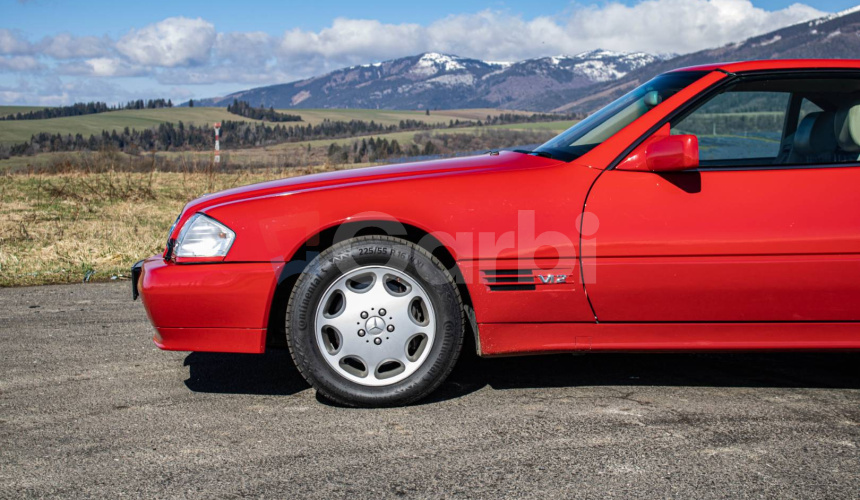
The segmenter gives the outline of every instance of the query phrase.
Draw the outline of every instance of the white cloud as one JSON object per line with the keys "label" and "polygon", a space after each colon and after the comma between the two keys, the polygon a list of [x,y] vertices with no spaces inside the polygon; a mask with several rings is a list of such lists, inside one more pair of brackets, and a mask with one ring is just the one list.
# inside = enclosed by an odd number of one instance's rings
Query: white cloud
{"label": "white cloud", "polygon": [[200,65],[208,62],[212,48],[216,38],[216,31],[212,24],[200,18],[192,19],[175,16],[137,30],[132,30],[116,43],[116,49],[133,63],[146,66],[176,67]]}
{"label": "white cloud", "polygon": [[7,55],[23,55],[33,53],[33,46],[17,32],[7,29],[0,28],[0,54]]}
{"label": "white cloud", "polygon": [[94,76],[117,76],[119,72],[123,70],[123,62],[116,59],[108,58],[93,58],[85,61],[85,63],[91,70],[91,71]]}
{"label": "white cloud", "polygon": [[287,58],[294,57],[319,56],[346,60],[352,62],[363,62],[372,54],[371,58],[382,59],[415,53],[428,45],[426,28],[416,24],[384,24],[374,20],[359,20],[336,18],[330,28],[325,28],[319,32],[311,32],[294,29],[285,33],[280,44],[281,55]]}
{"label": "white cloud", "polygon": [[296,79],[295,78],[274,68],[262,67],[243,68],[239,72],[234,65],[220,65],[216,66],[205,66],[190,68],[175,68],[158,72],[155,76],[159,83],[171,85],[202,85],[215,83],[232,82],[252,85],[282,83]]}
{"label": "white cloud", "polygon": [[93,76],[105,77],[122,76],[137,76],[149,73],[143,68],[133,66],[120,59],[108,57],[86,59],[83,64],[90,69],[89,73]]}
{"label": "white cloud", "polygon": [[616,2],[574,8],[566,15],[527,20],[519,16],[488,10],[472,14],[452,15],[425,26],[413,24],[385,24],[369,20],[336,19],[331,26],[316,32],[295,29],[285,32],[279,49],[285,58],[316,58],[348,64],[408,55],[426,51],[438,51],[491,60],[516,60],[553,54],[572,54],[596,48],[631,51],[687,53],[740,40],[826,14],[808,5],[796,4],[778,11],[769,11],[756,7],[748,0],[647,0],[630,6]]}
{"label": "white cloud", "polygon": [[38,60],[31,56],[16,56],[8,57],[0,56],[0,72],[4,71],[19,72],[31,72],[43,69],[44,67]]}
{"label": "white cloud", "polygon": [[38,45],[38,49],[40,53],[55,59],[67,59],[101,57],[110,54],[113,43],[110,39],[103,37],[90,36],[78,37],[73,36],[67,33],[62,33],[52,37],[45,37]]}
{"label": "white cloud", "polygon": [[105,101],[109,103],[123,102],[133,97],[126,90],[119,86],[102,79],[82,79],[65,82],[55,76],[48,76],[40,79],[31,81],[24,79],[20,80],[16,86],[0,86],[0,102],[50,106],[66,105],[74,102],[89,101]]}
{"label": "white cloud", "polygon": [[559,13],[529,19],[506,10],[489,10],[448,16],[424,23],[383,23],[378,20],[335,18],[330,26],[317,30],[289,29],[278,37],[264,32],[217,32],[215,26],[202,18],[173,17],[130,31],[116,41],[107,36],[78,36],[62,33],[31,42],[18,31],[0,28],[0,72],[33,79],[36,90],[17,88],[0,89],[0,102],[53,103],[95,98],[94,90],[106,92],[104,99],[124,95],[128,81],[118,88],[106,86],[114,78],[133,77],[139,93],[141,82],[154,85],[153,95],[162,95],[171,88],[182,88],[182,97],[190,97],[187,86],[224,90],[287,82],[323,74],[338,68],[434,51],[494,61],[511,61],[550,55],[571,54],[598,48],[659,53],[686,53],[724,45],[827,14],[800,2],[774,12],[755,7],[750,0],[643,0],[628,6],[619,0],[593,1],[589,4],[575,2]]}
{"label": "white cloud", "polygon": [[774,12],[755,7],[749,0],[647,0],[632,6],[616,3],[607,4],[601,8],[592,6],[581,10],[579,15],[573,15],[564,29],[570,38],[569,44],[590,40],[595,44],[608,49],[687,53],[719,46],[765,33],[786,26],[822,16],[826,13],[809,6],[796,4]]}
{"label": "white cloud", "polygon": [[264,32],[231,32],[229,33],[218,33],[214,46],[217,64],[228,62],[245,66],[252,65],[262,65],[275,57],[274,49],[277,42],[276,38]]}
{"label": "white cloud", "polygon": [[0,102],[8,104],[18,104],[42,106],[59,106],[69,104],[72,102],[67,94],[43,96],[19,91],[12,89],[8,89],[0,88]]}
{"label": "white cloud", "polygon": [[61,75],[74,76],[99,77],[115,77],[148,76],[153,71],[149,68],[133,65],[118,57],[100,57],[64,63],[56,65],[56,73]]}
{"label": "white cloud", "polygon": [[71,59],[85,57],[97,57],[106,55],[112,51],[113,41],[106,37],[87,36],[77,37],[64,32],[54,36],[47,36],[37,43],[32,43],[24,38],[20,33],[7,29],[0,29],[0,54],[9,55],[27,55],[42,56],[57,59]]}

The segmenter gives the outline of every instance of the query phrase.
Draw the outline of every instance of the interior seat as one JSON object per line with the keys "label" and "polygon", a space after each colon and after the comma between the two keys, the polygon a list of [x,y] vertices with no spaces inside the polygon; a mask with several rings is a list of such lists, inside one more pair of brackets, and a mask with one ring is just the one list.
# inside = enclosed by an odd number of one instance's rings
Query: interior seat
{"label": "interior seat", "polygon": [[832,111],[811,112],[804,117],[798,126],[794,136],[791,152],[788,159],[788,164],[802,164],[829,163],[834,161],[838,146],[836,134],[835,119],[836,113]]}
{"label": "interior seat", "polygon": [[836,111],[834,121],[834,131],[842,158],[841,161],[856,161],[860,152],[860,104],[851,105],[843,107]]}

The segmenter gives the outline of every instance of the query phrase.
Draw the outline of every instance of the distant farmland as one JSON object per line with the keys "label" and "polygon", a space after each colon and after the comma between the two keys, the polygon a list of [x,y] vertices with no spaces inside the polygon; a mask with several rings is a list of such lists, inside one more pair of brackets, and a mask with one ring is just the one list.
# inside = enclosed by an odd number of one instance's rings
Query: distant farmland
{"label": "distant farmland", "polygon": [[[225,108],[204,107],[186,108],[171,108],[113,111],[104,113],[49,119],[0,121],[0,143],[9,145],[28,141],[32,135],[42,132],[54,134],[80,134],[86,137],[125,128],[143,130],[164,123],[177,123],[181,121],[186,124],[203,125],[227,120],[236,121],[255,121],[226,112]],[[326,119],[333,121],[359,120],[387,125],[408,119],[431,123],[448,123],[452,120],[484,120],[487,115],[496,116],[504,111],[489,109],[450,110],[434,112],[428,115],[421,111],[365,110],[361,109],[333,110],[308,109],[292,110],[282,111],[302,116],[303,122],[292,122],[285,125],[308,124],[315,125]],[[0,106],[0,116],[42,108],[28,107]]]}
{"label": "distant farmland", "polygon": [[[433,139],[433,154],[450,155],[494,148],[510,147],[543,142],[576,122],[569,120],[475,126],[477,122],[504,114],[521,114],[529,117],[532,113],[482,109],[446,110],[437,112],[352,109],[303,109],[286,111],[300,114],[304,121],[279,124],[265,123],[269,126],[317,126],[325,120],[335,123],[352,121],[397,127],[401,121],[425,123],[437,127],[418,136],[419,129],[370,131],[335,137],[309,137],[305,140],[272,143],[262,140],[254,146],[224,146],[230,141],[222,142],[222,166],[233,168],[300,166],[304,167],[329,163],[333,147],[342,149],[367,139],[397,141],[400,152],[388,153],[384,158],[401,158],[416,155],[425,155],[428,140]],[[227,112],[225,108],[195,107],[128,110],[50,119],[0,121],[0,149],[29,142],[32,135],[42,133],[68,135],[81,134],[86,141],[91,135],[99,137],[103,131],[122,133],[124,129],[142,131],[156,128],[165,123],[203,126],[221,121],[262,123]],[[56,171],[58,164],[66,165],[61,171],[81,164],[80,157],[88,152],[79,150],[50,152],[36,149],[35,154],[13,155],[7,159],[0,158],[0,172]],[[133,153],[118,151],[117,159],[125,163],[135,160],[139,167],[140,153],[174,165],[163,168],[176,168],[176,161],[211,162],[212,147],[197,145],[153,152],[145,148]],[[12,109],[24,109],[0,106],[0,115]],[[355,161],[354,148],[348,155],[350,163]],[[462,125],[448,129],[449,123],[459,121]]]}
{"label": "distant farmland", "polygon": [[45,109],[45,106],[0,106],[0,117],[11,115],[18,113],[23,113]]}
{"label": "distant farmland", "polygon": [[[164,108],[160,109],[125,110],[79,116],[36,120],[26,120],[0,121],[0,143],[13,144],[28,141],[32,135],[42,132],[74,135],[79,133],[85,137],[100,134],[104,131],[121,130],[127,127],[131,129],[147,129],[162,123],[182,121],[187,124],[193,123],[199,125],[226,120],[238,120],[252,121],[231,114],[222,108]],[[5,107],[0,107],[0,114],[5,114]]]}

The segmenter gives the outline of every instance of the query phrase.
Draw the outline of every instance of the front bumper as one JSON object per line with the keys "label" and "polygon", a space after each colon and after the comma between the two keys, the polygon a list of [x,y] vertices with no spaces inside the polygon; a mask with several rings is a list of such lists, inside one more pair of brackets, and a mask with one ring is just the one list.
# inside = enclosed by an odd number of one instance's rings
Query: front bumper
{"label": "front bumper", "polygon": [[154,341],[159,348],[167,350],[255,353],[264,353],[271,301],[284,263],[236,263],[180,264],[165,262],[161,256],[155,256],[136,263],[132,270],[132,298],[140,296],[150,319],[156,330]]}
{"label": "front bumper", "polygon": [[131,269],[132,285],[132,301],[137,300],[140,294],[138,288],[138,284],[142,272],[144,260],[140,260],[133,265]]}

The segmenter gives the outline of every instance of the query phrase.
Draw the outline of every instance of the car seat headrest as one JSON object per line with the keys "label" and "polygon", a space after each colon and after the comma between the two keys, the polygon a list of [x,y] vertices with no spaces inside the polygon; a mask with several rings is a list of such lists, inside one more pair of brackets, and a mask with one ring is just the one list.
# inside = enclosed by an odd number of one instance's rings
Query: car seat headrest
{"label": "car seat headrest", "polygon": [[802,120],[798,126],[794,139],[794,149],[799,153],[805,155],[821,154],[834,152],[837,147],[837,142],[834,127],[834,119],[835,113],[831,111],[823,111],[810,113]]}
{"label": "car seat headrest", "polygon": [[860,152],[860,103],[840,108],[835,114],[834,129],[839,148],[843,151],[848,152]]}

